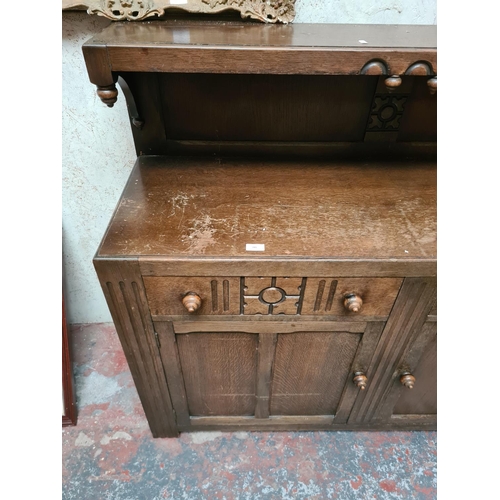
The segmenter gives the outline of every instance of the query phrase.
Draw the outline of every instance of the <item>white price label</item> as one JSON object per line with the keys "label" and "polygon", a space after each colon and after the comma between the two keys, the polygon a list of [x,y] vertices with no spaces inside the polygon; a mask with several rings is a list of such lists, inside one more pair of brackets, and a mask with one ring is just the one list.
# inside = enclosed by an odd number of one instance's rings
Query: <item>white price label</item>
{"label": "white price label", "polygon": [[246,244],[246,251],[265,251],[265,244]]}

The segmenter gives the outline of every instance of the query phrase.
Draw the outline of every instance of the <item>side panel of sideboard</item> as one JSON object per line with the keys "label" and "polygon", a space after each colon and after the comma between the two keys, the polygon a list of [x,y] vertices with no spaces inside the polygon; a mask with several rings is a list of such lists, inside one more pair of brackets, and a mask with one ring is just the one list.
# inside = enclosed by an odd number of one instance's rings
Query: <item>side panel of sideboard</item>
{"label": "side panel of sideboard", "polygon": [[171,403],[169,392],[157,346],[149,308],[137,259],[105,259],[94,258],[94,265],[96,270],[121,343],[149,424],[154,437],[174,437],[178,435],[177,426]]}

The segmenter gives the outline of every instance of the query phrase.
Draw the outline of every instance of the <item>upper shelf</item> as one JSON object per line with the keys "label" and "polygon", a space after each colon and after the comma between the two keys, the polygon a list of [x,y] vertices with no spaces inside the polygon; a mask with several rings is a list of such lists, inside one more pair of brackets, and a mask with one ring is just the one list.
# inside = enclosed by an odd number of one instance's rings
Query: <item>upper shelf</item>
{"label": "upper shelf", "polygon": [[[412,25],[356,25],[322,24],[268,25],[241,22],[215,21],[181,21],[169,20],[137,23],[113,23],[92,39],[84,44],[83,48],[91,81],[102,86],[104,72],[125,72],[129,71],[148,72],[270,74],[312,74],[335,75],[377,74],[398,75],[407,74],[414,63],[427,62],[428,71],[411,74],[433,75],[437,74],[436,26]],[[367,66],[372,61],[380,63]]]}

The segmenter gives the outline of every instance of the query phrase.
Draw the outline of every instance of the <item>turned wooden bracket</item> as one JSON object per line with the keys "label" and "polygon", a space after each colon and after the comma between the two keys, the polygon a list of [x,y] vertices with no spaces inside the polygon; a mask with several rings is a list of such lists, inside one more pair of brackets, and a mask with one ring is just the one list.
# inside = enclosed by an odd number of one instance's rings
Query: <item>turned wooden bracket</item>
{"label": "turned wooden bracket", "polygon": [[437,92],[437,75],[434,74],[432,68],[430,64],[424,61],[412,64],[406,71],[404,75],[419,76],[432,76],[427,82],[430,94],[435,95]]}
{"label": "turned wooden bracket", "polygon": [[[364,65],[360,72],[363,75],[389,75],[389,70],[385,62],[378,60],[372,60]],[[392,75],[385,79],[385,84],[389,92],[391,92],[401,85],[402,81],[399,75]]]}
{"label": "turned wooden bracket", "polygon": [[[437,75],[434,74],[430,64],[424,61],[420,61],[415,63],[408,67],[404,74],[410,76],[431,76],[427,83],[430,93],[435,95],[437,92]],[[360,72],[363,75],[380,75],[378,76],[389,75],[389,69],[386,63],[381,60],[371,60],[364,65]],[[393,92],[395,90],[402,84],[402,80],[401,76],[395,74],[385,78],[385,84],[389,92]]]}
{"label": "turned wooden bracket", "polygon": [[124,79],[120,75],[118,78],[118,83],[120,86],[125,97],[129,114],[133,125],[140,130],[144,125],[144,120],[140,116],[136,104],[135,100],[131,91],[128,85]]}

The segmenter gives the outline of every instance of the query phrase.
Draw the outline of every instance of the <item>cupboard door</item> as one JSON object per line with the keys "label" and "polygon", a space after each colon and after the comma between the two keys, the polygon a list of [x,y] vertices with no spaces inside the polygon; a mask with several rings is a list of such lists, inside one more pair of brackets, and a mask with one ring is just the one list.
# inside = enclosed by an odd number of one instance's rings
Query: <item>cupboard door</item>
{"label": "cupboard door", "polygon": [[430,341],[427,345],[418,363],[414,369],[408,366],[408,369],[415,378],[414,385],[412,389],[403,386],[399,388],[400,395],[393,412],[393,415],[433,415],[437,414],[437,335],[434,333]]}
{"label": "cupboard door", "polygon": [[287,418],[296,417],[294,423],[311,423],[310,416],[326,417],[320,421],[326,425],[346,423],[350,410],[360,389],[353,381],[355,371],[364,373],[383,328],[384,322],[326,322],[236,321],[202,321],[156,322],[155,327],[158,337],[158,343],[178,426],[185,429],[203,422],[209,425],[227,424],[233,422],[250,427],[272,421],[279,424],[287,424]]}
{"label": "cupboard door", "polygon": [[279,334],[277,342],[273,371],[270,402],[270,415],[335,415],[344,387],[348,381],[355,356],[362,337],[362,333],[332,332],[306,332],[290,334]]}
{"label": "cupboard door", "polygon": [[433,321],[426,321],[418,331],[415,340],[408,347],[393,371],[390,384],[386,392],[386,396],[378,414],[379,421],[384,421],[392,428],[436,429],[437,419],[437,323]]}
{"label": "cupboard door", "polygon": [[[400,419],[392,419],[394,409],[403,387],[400,382],[401,375],[406,373],[410,375],[417,365],[430,334],[435,326],[435,322],[428,320],[429,314],[433,309],[436,296],[436,277],[424,277],[420,278],[405,278],[402,286],[375,350],[367,373],[372,385],[357,398],[348,419],[348,424],[363,426],[397,428],[399,422],[404,422]],[[419,425],[423,422],[427,428],[433,425],[434,417],[427,418],[411,418],[410,427],[415,423]]]}

